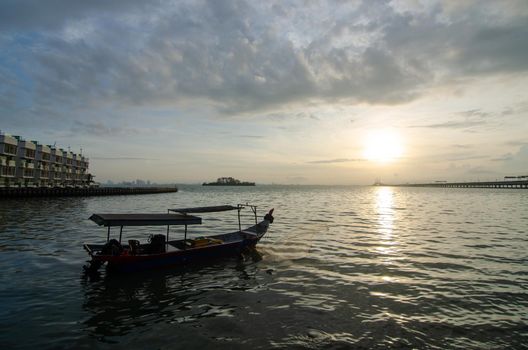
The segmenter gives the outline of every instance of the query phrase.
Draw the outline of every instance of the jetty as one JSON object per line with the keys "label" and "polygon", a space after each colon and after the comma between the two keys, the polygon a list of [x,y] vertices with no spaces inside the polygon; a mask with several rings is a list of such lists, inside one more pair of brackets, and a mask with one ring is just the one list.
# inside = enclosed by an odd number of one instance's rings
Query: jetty
{"label": "jetty", "polygon": [[178,192],[178,187],[91,187],[79,188],[45,187],[0,187],[0,199],[9,198],[45,197],[57,197],[90,196],[132,195],[165,193]]}
{"label": "jetty", "polygon": [[445,182],[423,183],[412,183],[392,185],[386,185],[384,186],[407,187],[426,187],[449,188],[484,188],[507,189],[528,189],[528,180],[507,180],[503,181],[491,181],[479,182],[481,181],[473,182]]}

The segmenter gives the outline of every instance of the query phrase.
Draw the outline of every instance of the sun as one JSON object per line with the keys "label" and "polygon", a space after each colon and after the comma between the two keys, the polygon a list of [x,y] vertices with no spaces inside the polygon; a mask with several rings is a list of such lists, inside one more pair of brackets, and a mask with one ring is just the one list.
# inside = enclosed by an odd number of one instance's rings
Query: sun
{"label": "sun", "polygon": [[401,137],[397,132],[390,130],[376,130],[378,131],[373,131],[367,134],[365,141],[363,155],[367,160],[383,163],[392,162],[401,157],[403,153],[403,146]]}

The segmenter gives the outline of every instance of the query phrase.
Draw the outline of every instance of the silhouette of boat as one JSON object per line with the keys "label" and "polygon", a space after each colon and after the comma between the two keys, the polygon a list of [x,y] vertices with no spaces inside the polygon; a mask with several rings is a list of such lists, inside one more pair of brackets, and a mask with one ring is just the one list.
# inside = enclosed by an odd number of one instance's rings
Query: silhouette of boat
{"label": "silhouette of boat", "polygon": [[[89,272],[97,271],[105,262],[108,269],[124,272],[179,265],[206,260],[214,257],[239,254],[247,248],[254,248],[259,241],[266,233],[273,220],[273,208],[268,212],[261,221],[257,223],[257,207],[249,204],[240,204],[236,206],[224,205],[220,206],[189,208],[169,209],[167,214],[94,214],[89,218],[100,226],[108,227],[106,244],[83,244],[91,259],[85,269]],[[235,210],[238,214],[238,230],[223,234],[187,239],[187,231],[188,225],[202,224],[202,218],[189,214],[196,213],[221,212]],[[137,240],[128,240],[128,244],[122,244],[123,228],[128,226],[167,226],[166,235],[160,234],[150,235],[147,243],[141,243]],[[241,222],[241,211],[248,208],[252,210],[255,220],[255,225],[242,229]],[[184,238],[177,240],[169,240],[170,226],[174,225],[184,226]],[[119,227],[119,239],[110,239],[111,227]]]}

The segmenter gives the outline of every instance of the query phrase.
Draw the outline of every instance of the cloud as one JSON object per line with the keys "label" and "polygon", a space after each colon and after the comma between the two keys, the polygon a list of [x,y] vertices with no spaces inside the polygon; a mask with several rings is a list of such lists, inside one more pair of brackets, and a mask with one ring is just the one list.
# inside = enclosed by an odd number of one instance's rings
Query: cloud
{"label": "cloud", "polygon": [[134,134],[139,134],[140,132],[138,129],[125,127],[124,126],[118,127],[110,127],[100,121],[90,121],[86,122],[80,121],[74,121],[71,131],[77,134],[87,134],[99,136],[114,136]]}
{"label": "cloud", "polygon": [[512,173],[519,172],[519,175],[526,175],[523,173],[528,173],[528,143],[520,147],[517,152],[513,153],[509,153],[498,158],[494,159],[494,161],[501,162],[501,165],[504,170]]}
{"label": "cloud", "polygon": [[[242,1],[95,1],[3,1],[0,6],[0,62],[9,61],[1,76],[15,81],[2,91],[2,95],[15,97],[0,99],[0,111],[6,114],[19,111],[28,105],[35,110],[35,117],[69,110],[84,111],[106,107],[157,106],[161,105],[178,106],[187,103],[206,105],[223,115],[252,114],[256,111],[276,111],[288,106],[304,106],[309,103],[359,104],[396,104],[408,102],[420,96],[430,87],[453,80],[528,70],[528,18],[522,1],[510,3],[508,12],[495,2],[473,2],[453,12],[451,3],[438,3],[434,6],[410,7],[398,3],[373,1],[332,3],[319,2],[265,3]],[[463,128],[483,124],[474,120],[424,125],[431,128]],[[480,110],[464,112],[463,117],[486,117]]]}
{"label": "cloud", "polygon": [[260,135],[251,135],[247,134],[249,135],[235,135],[235,137],[243,138],[256,139],[261,139],[265,138],[264,136]]}
{"label": "cloud", "polygon": [[510,146],[519,147],[524,146],[528,146],[528,141],[520,140],[513,140],[515,141],[510,141],[505,143],[505,145]]}
{"label": "cloud", "polygon": [[411,126],[411,128],[420,128],[447,129],[464,129],[476,126],[478,126],[486,124],[486,122],[482,121],[468,120],[464,120],[466,121],[450,121],[439,123],[424,125]]}
{"label": "cloud", "polygon": [[452,147],[460,149],[468,149],[473,147],[471,145],[463,144],[453,144]]}
{"label": "cloud", "polygon": [[473,167],[466,171],[467,174],[472,175],[497,175],[498,173],[498,172],[493,170],[487,169],[483,167]]}
{"label": "cloud", "polygon": [[13,32],[23,30],[35,31],[42,30],[57,30],[63,27],[67,21],[75,21],[92,16],[110,15],[126,11],[129,12],[133,10],[144,10],[149,6],[149,1],[133,0],[116,0],[112,1],[98,0],[93,0],[88,2],[80,0],[49,0],[45,1],[33,0],[3,0],[0,4],[0,30],[9,31]]}
{"label": "cloud", "polygon": [[303,119],[320,120],[320,118],[314,114],[313,113],[301,112],[294,113],[282,112],[276,112],[274,113],[270,113],[263,116],[264,118],[268,118],[272,120],[279,121],[285,120],[288,119],[297,119],[301,120]]}
{"label": "cloud", "polygon": [[89,159],[96,160],[137,160],[157,160],[159,159],[151,158],[132,157],[100,157],[94,156],[96,157],[92,157]]}
{"label": "cloud", "polygon": [[[495,115],[491,113],[482,111],[481,109],[473,109],[455,113],[454,116],[457,119],[439,123],[435,123],[424,125],[417,125],[409,126],[412,128],[422,128],[445,129],[466,129],[477,126],[481,126],[489,123],[489,119]],[[464,120],[460,120],[461,117]]]}
{"label": "cloud", "polygon": [[464,117],[469,118],[479,118],[481,119],[490,117],[493,114],[486,112],[484,112],[480,109],[472,109],[470,110],[459,112],[457,114]]}
{"label": "cloud", "polygon": [[496,161],[500,162],[512,160],[513,159],[513,155],[510,153],[508,153],[496,158],[492,158],[491,161]]}
{"label": "cloud", "polygon": [[339,163],[354,162],[358,162],[365,161],[364,159],[360,159],[342,158],[335,158],[337,159],[319,160],[313,161],[309,161],[306,163],[313,164],[330,164]]}
{"label": "cloud", "polygon": [[419,160],[420,162],[427,161],[431,161],[435,163],[442,161],[454,162],[463,161],[474,160],[485,159],[489,159],[489,156],[480,155],[469,152],[464,152],[458,151],[456,152],[441,153],[435,154],[431,154],[427,155],[422,158],[414,158],[415,160]]}

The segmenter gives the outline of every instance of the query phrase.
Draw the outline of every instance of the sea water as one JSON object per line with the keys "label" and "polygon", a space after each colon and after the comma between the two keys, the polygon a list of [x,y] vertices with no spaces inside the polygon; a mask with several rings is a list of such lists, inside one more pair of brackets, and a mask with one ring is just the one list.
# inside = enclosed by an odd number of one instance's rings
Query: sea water
{"label": "sea water", "polygon": [[[435,349],[526,348],[528,343],[528,191],[519,190],[366,187],[271,186],[219,187],[181,186],[178,193],[126,196],[0,200],[0,347],[4,349],[117,348],[138,349],[213,348],[217,349],[322,348],[426,348]],[[246,203],[257,204],[260,219],[270,208],[275,208],[275,221],[255,251],[240,257],[217,259],[201,264],[173,269],[116,276],[109,275],[103,270],[96,276],[84,276],[82,267],[88,257],[81,247],[83,242],[105,242],[107,231],[87,219],[93,213],[127,213],[138,212],[165,213],[168,208]],[[189,227],[190,237],[238,230],[236,212],[203,214],[203,225]],[[149,233],[165,233],[166,228],[124,228],[124,238],[145,240]],[[172,227],[171,240],[183,235],[183,228]],[[242,219],[249,225],[255,220],[249,214]]]}

